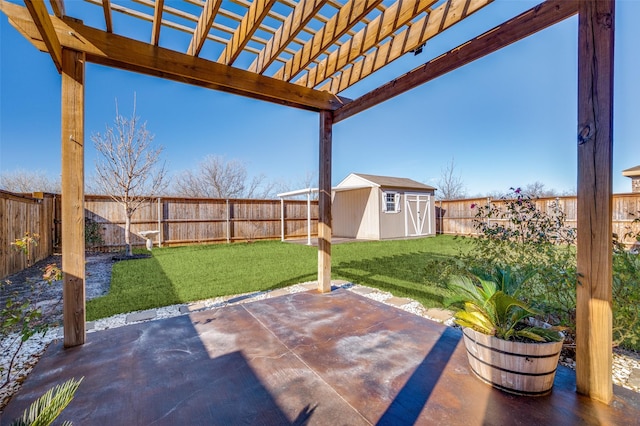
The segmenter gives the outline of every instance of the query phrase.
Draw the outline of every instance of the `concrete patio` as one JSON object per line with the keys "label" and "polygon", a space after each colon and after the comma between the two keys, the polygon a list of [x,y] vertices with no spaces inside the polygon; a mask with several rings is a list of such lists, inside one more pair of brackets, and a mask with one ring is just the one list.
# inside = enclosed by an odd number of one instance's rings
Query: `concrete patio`
{"label": "concrete patio", "polygon": [[516,397],[491,388],[478,380],[470,371],[459,331],[339,288],[327,294],[309,291],[108,330],[90,333],[86,345],[64,350],[61,343],[51,345],[23,386],[7,407],[0,423],[4,424],[19,415],[28,404],[49,388],[71,377],[85,377],[75,398],[60,417],[77,425],[165,425],[294,424],[345,425],[389,424],[496,425],[520,424],[533,425],[620,425],[637,424],[640,414],[640,395],[616,386],[614,403],[607,406],[575,393],[575,372],[559,367],[553,392],[549,396],[534,398]]}

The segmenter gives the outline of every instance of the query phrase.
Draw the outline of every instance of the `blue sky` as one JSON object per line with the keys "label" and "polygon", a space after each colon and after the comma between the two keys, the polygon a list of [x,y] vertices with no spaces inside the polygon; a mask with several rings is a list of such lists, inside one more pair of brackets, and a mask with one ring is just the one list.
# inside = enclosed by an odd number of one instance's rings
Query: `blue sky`
{"label": "blue sky", "polygon": [[[335,185],[351,172],[407,177],[435,185],[447,163],[453,158],[469,195],[501,191],[539,181],[559,191],[570,191],[576,188],[577,54],[577,16],[334,126],[333,181]],[[86,67],[86,174],[93,174],[95,152],[89,136],[113,124],[116,98],[122,114],[129,115],[136,92],[138,113],[163,150],[171,174],[193,167],[204,155],[213,154],[244,161],[250,173],[295,187],[309,172],[317,175],[318,153],[318,114],[90,64]],[[0,171],[31,168],[46,171],[52,178],[60,174],[60,78],[49,56],[36,50],[8,22],[0,12]],[[614,192],[630,192],[630,179],[621,176],[621,170],[640,164],[640,146],[636,129],[640,111],[640,48],[640,27],[634,18],[640,15],[640,0],[620,0],[617,4],[616,37],[614,159]],[[405,56],[342,94],[355,98],[538,3],[530,0],[500,0],[428,43],[422,54]]]}

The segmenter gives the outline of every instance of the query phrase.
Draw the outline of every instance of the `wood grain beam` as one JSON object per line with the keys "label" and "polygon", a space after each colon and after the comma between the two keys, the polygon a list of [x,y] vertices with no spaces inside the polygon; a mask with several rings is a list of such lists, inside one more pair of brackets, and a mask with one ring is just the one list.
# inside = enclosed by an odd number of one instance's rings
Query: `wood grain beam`
{"label": "wood grain beam", "polygon": [[290,81],[330,46],[363,18],[380,4],[382,0],[350,0],[319,30],[316,33],[307,43],[274,74],[274,78]]}
{"label": "wood grain beam", "polygon": [[577,13],[579,0],[547,0],[539,5],[467,42],[434,59],[402,76],[352,101],[334,112],[334,124],[374,106],[476,60],[544,29]]}
{"label": "wood grain beam", "polygon": [[103,14],[104,14],[106,31],[109,33],[113,33],[113,26],[112,15],[111,4],[110,0],[102,0]]}
{"label": "wood grain beam", "polygon": [[315,67],[302,77],[296,84],[303,84],[309,87],[314,87],[333,74],[365,53],[406,24],[417,15],[426,10],[438,0],[398,0],[357,33],[346,43],[339,48],[332,52]]}
{"label": "wood grain beam", "polygon": [[353,85],[405,54],[423,45],[429,40],[483,7],[489,4],[494,0],[449,0],[432,12],[379,46],[378,48],[364,55],[363,59],[357,62],[351,67],[345,70],[319,89],[338,93]]}
{"label": "wood grain beam", "polygon": [[253,35],[269,12],[271,8],[276,2],[276,0],[254,0],[225,48],[218,59],[221,64],[231,65],[236,60]]}
{"label": "wood grain beam", "polygon": [[221,0],[207,0],[194,31],[193,36],[187,51],[188,54],[194,56],[198,56],[201,50],[213,23],[221,4]]}
{"label": "wood grain beam", "polygon": [[[86,60],[90,62],[163,78],[298,108],[315,111],[336,109],[350,100],[333,95],[217,63],[92,28],[76,21],[51,17],[62,47],[86,53]],[[41,37],[27,10],[23,7],[12,3],[0,2],[0,8],[8,17],[35,46],[42,49]]]}
{"label": "wood grain beam", "polygon": [[152,24],[152,29],[151,42],[154,46],[158,46],[159,42],[160,33],[162,24],[162,20],[164,7],[164,0],[156,0],[154,6],[154,12]]}
{"label": "wood grain beam", "polygon": [[64,0],[50,0],[50,3],[55,16],[59,18],[61,18],[66,15],[66,11],[65,7]]}
{"label": "wood grain beam", "polygon": [[249,67],[248,70],[254,72],[263,73],[304,28],[307,24],[319,11],[322,7],[326,4],[327,0],[300,0],[292,12],[278,29],[257,57]]}
{"label": "wood grain beam", "polygon": [[62,49],[49,14],[45,5],[44,0],[25,0],[25,4],[40,35],[45,44],[50,55],[58,71],[61,72],[62,68]]}
{"label": "wood grain beam", "polygon": [[63,311],[64,347],[71,347],[84,344],[86,338],[85,289],[85,251],[84,228],[84,82],[85,58],[82,52],[62,49],[62,105],[61,109],[62,167],[61,243],[62,249],[63,295]]}
{"label": "wood grain beam", "polygon": [[581,0],[579,8],[578,43],[578,173],[577,196],[577,265],[578,279],[576,309],[576,384],[578,392],[608,404],[613,399],[612,368],[612,206],[614,47],[615,0]]}
{"label": "wood grain beam", "polygon": [[332,222],[331,196],[332,188],[331,184],[332,166],[332,127],[333,121],[331,111],[320,111],[319,154],[319,177],[318,212],[319,216],[318,225],[318,291],[322,293],[326,293],[331,291],[331,258]]}

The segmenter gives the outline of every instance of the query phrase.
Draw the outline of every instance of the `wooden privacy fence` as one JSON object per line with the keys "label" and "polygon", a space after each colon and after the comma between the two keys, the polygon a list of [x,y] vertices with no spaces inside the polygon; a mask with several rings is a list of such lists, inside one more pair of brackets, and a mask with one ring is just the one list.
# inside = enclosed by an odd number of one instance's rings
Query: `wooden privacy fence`
{"label": "wooden privacy fence", "polygon": [[[132,217],[132,244],[143,245],[145,240],[138,235],[139,231],[159,230],[159,236],[153,240],[161,245],[177,245],[203,243],[246,241],[281,238],[283,221],[285,238],[301,238],[307,236],[307,201],[291,200],[276,200],[224,199],[198,199],[167,197],[153,199],[141,206]],[[104,242],[93,248],[100,250],[116,250],[124,247],[124,234],[125,216],[122,206],[105,196],[87,195],[85,199],[85,216],[96,223],[100,230]],[[318,208],[317,201],[311,203],[311,234],[317,236]],[[280,218],[284,211],[284,221]]]}
{"label": "wooden privacy fence", "polygon": [[[444,200],[436,202],[436,217],[437,233],[442,234],[467,235],[478,235],[473,226],[476,210],[470,207],[474,204],[483,206],[488,203],[499,204],[504,204],[504,200],[485,198],[478,198],[455,200]],[[635,193],[627,194],[614,194],[612,199],[613,205],[613,213],[612,217],[613,231],[622,238],[628,231],[640,232],[640,223],[633,223],[640,213],[640,194]],[[577,200],[575,196],[541,198],[532,200],[538,209],[547,213],[551,214],[557,204],[566,215],[566,225],[576,228],[577,212]],[[490,222],[504,222],[507,220],[490,218]],[[627,238],[624,242],[632,245],[633,241]]]}
{"label": "wooden privacy fence", "polygon": [[58,195],[37,193],[32,196],[16,194],[0,190],[0,279],[19,271],[28,266],[27,257],[21,252],[13,249],[11,243],[24,236],[26,232],[39,235],[39,242],[31,251],[31,259],[29,260],[32,264],[53,254],[54,247],[57,243],[55,230],[56,226],[55,211],[60,199]]}

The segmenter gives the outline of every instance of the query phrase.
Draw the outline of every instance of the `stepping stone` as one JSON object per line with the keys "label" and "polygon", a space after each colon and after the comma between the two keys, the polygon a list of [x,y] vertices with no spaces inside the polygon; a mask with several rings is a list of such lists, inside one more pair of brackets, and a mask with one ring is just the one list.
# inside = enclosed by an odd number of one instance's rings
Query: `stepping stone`
{"label": "stepping stone", "polygon": [[635,387],[640,387],[640,369],[636,368],[632,370],[630,375],[628,379],[627,380],[627,384],[628,384]]}
{"label": "stepping stone", "polygon": [[364,295],[372,293],[375,290],[369,287],[358,287],[356,288],[352,288],[351,291],[352,291],[359,294]]}
{"label": "stepping stone", "polygon": [[135,322],[149,320],[155,318],[156,318],[156,313],[155,309],[150,309],[152,310],[148,310],[134,313],[127,315],[126,319],[126,323],[130,323]]}
{"label": "stepping stone", "polygon": [[412,302],[412,300],[406,298],[402,298],[396,297],[395,296],[383,301],[386,303],[397,307],[405,305]]}
{"label": "stepping stone", "polygon": [[279,289],[269,292],[269,297],[274,298],[272,297],[277,297],[291,294],[288,290],[283,288],[284,289]]}
{"label": "stepping stone", "polygon": [[[188,310],[184,313],[189,312],[193,312],[202,310],[206,308],[206,305],[202,302],[196,302],[198,303],[193,303],[185,306],[185,308]],[[182,313],[182,306],[180,309]]]}
{"label": "stepping stone", "polygon": [[95,322],[93,321],[89,321],[88,323],[87,321],[85,328],[87,331],[95,329]]}
{"label": "stepping stone", "polygon": [[301,286],[310,290],[317,289],[318,285],[318,283],[316,282],[312,282],[310,283],[306,283],[301,285]]}
{"label": "stepping stone", "polygon": [[443,309],[435,308],[434,308],[427,309],[426,314],[429,317],[435,320],[443,322],[453,317],[453,313],[451,311]]}
{"label": "stepping stone", "polygon": [[191,312],[191,310],[189,306],[187,305],[183,305],[179,307],[179,311],[181,314],[185,314]]}

